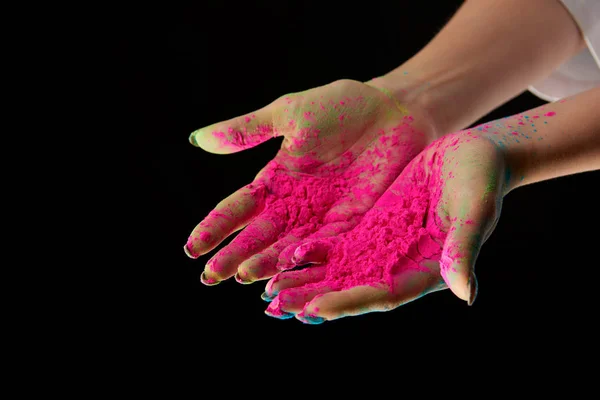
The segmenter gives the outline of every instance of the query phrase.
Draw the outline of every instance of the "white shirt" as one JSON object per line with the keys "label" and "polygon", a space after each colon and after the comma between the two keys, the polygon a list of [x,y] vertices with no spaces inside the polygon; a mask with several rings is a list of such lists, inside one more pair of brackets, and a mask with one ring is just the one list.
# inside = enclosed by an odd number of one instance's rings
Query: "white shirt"
{"label": "white shirt", "polygon": [[600,85],[600,0],[560,0],[570,13],[583,33],[587,48],[561,65],[547,77],[541,81],[530,86],[529,91],[544,100],[552,102],[590,89]]}

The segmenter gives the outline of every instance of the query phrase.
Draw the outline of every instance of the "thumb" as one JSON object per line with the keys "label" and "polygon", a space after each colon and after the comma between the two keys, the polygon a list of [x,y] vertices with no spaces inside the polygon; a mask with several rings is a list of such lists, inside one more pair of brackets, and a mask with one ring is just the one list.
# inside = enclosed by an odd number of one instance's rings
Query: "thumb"
{"label": "thumb", "polygon": [[477,294],[477,280],[473,269],[481,247],[483,238],[483,228],[482,224],[478,224],[472,220],[465,220],[455,219],[451,226],[447,237],[444,244],[442,254],[440,260],[440,269],[443,279],[454,294],[461,299],[467,301],[469,305],[472,305]]}
{"label": "thumb", "polygon": [[226,154],[235,153],[255,146],[277,136],[276,132],[273,126],[273,116],[274,102],[254,112],[225,121],[210,125],[195,131],[190,135],[189,139],[190,143],[197,147],[201,148],[208,152],[218,154]]}

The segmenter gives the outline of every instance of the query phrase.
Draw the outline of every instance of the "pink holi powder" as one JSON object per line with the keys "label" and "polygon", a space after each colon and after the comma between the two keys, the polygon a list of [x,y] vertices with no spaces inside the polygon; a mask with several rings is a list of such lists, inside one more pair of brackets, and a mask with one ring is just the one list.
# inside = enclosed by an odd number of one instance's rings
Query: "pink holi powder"
{"label": "pink holi powder", "polygon": [[[306,174],[290,175],[287,169],[275,161],[271,161],[266,168],[264,175],[264,182],[267,187],[265,202],[265,208],[261,217],[267,224],[256,225],[250,224],[236,239],[237,247],[253,254],[253,249],[263,241],[271,241],[284,240],[289,237],[298,238],[305,238],[314,233],[324,226],[347,219],[348,215],[339,214],[331,211],[339,200],[355,185],[362,188],[356,191],[357,198],[364,197],[367,203],[370,198],[378,196],[372,190],[372,185],[360,185],[359,174],[364,171],[349,168],[340,174],[323,177],[317,177]],[[220,271],[223,267],[218,259],[214,259],[209,262],[213,271]]]}
{"label": "pink holi powder", "polygon": [[[378,201],[374,207],[367,213],[356,228],[342,235],[332,248],[327,261],[329,266],[327,276],[328,284],[339,289],[343,289],[360,285],[377,285],[384,282],[393,289],[393,278],[401,269],[423,269],[419,264],[424,259],[440,260],[441,248],[445,235],[438,227],[442,223],[435,223],[437,216],[434,212],[441,192],[441,180],[438,176],[428,177],[424,169],[433,167],[418,161],[406,168],[398,179]],[[443,157],[437,157],[436,161],[437,167],[441,169]],[[449,141],[448,147],[456,146],[456,141]]]}
{"label": "pink holi powder", "polygon": [[305,120],[310,121],[315,121],[314,114],[310,112],[304,112],[304,114],[303,115]]}
{"label": "pink holi powder", "polygon": [[[442,244],[446,240],[448,233],[439,228],[445,224],[435,212],[440,199],[445,180],[442,176],[443,161],[446,150],[456,147],[460,139],[446,138],[442,141],[436,141],[429,146],[435,154],[427,162],[422,153],[407,166],[398,178],[353,229],[330,238],[308,241],[298,247],[294,255],[299,260],[306,259],[324,247],[328,248],[326,259],[322,265],[326,267],[326,277],[321,281],[302,286],[305,290],[324,288],[331,290],[342,290],[365,285],[377,287],[385,287],[393,291],[396,285],[394,281],[403,271],[412,270],[427,272],[430,270],[421,263],[425,260],[439,261],[441,277],[447,282],[447,274],[449,270],[456,271],[450,266],[464,256],[456,246],[448,245],[442,255]],[[267,310],[269,314],[276,315],[281,312],[281,302],[270,304]],[[474,221],[466,219],[465,224],[472,225]],[[453,221],[447,220],[446,225],[457,220],[456,216]],[[472,139],[479,138],[473,134]]]}
{"label": "pink holi powder", "polygon": [[[286,167],[274,160],[269,163],[264,176],[267,192],[265,213],[272,213],[286,219],[284,230],[280,236],[292,233],[301,237],[317,230],[320,226],[346,220],[353,215],[361,213],[363,209],[345,209],[343,214],[334,211],[335,205],[349,199],[343,197],[351,191],[353,203],[361,206],[374,202],[381,194],[377,180],[373,182],[374,177],[390,182],[410,160],[410,155],[418,151],[406,138],[412,136],[415,141],[421,137],[405,123],[391,128],[386,137],[391,142],[385,147],[387,155],[382,152],[384,148],[377,145],[361,154],[364,158],[359,161],[353,152],[346,152],[339,158],[339,162],[321,166],[311,155],[287,158],[285,164],[310,172],[312,164],[319,171],[319,175],[300,173],[291,175]],[[383,170],[382,165],[386,165],[388,171]],[[298,147],[303,145],[299,142]]]}
{"label": "pink holi powder", "polygon": [[424,221],[427,213],[429,193],[424,185],[413,186],[402,198],[395,199],[393,204],[375,207],[367,213],[357,228],[340,236],[329,254],[327,265],[327,278],[317,285],[327,284],[336,290],[345,289],[361,285],[378,285],[385,281],[389,287],[393,287],[393,276],[401,269],[421,269],[417,262],[441,253],[441,248],[432,238],[424,227]]}
{"label": "pink holi powder", "polygon": [[207,243],[211,241],[212,237],[211,233],[207,232],[201,232],[199,236],[200,240]]}
{"label": "pink holi powder", "polygon": [[556,115],[556,113],[552,111],[550,112],[549,112],[545,114],[544,115],[544,116],[551,117]]}
{"label": "pink holi powder", "polygon": [[[424,141],[422,133],[415,131],[411,126],[413,117],[404,117],[401,122],[386,129],[379,129],[372,133],[374,140],[365,140],[364,144],[357,143],[349,150],[340,155],[334,162],[323,163],[314,152],[305,152],[304,149],[322,145],[328,140],[327,136],[321,137],[317,123],[324,107],[322,102],[319,106],[300,114],[311,124],[305,128],[296,129],[296,122],[292,118],[287,123],[295,131],[294,137],[285,139],[288,153],[281,153],[267,165],[256,183],[265,187],[265,191],[257,191],[256,201],[264,204],[260,225],[250,224],[234,239],[237,253],[254,254],[261,249],[261,243],[279,243],[278,252],[303,239],[326,236],[338,235],[352,228],[414,156],[422,150]],[[220,146],[252,147],[255,143],[244,142],[244,137],[257,135],[236,135],[235,130],[229,129],[229,135],[213,134],[220,142]],[[222,262],[230,263],[226,256],[234,254],[226,247],[219,257],[212,258],[207,264],[212,271],[221,272],[227,267]],[[344,101],[330,102],[325,115],[340,104],[346,106],[351,114],[353,105],[361,106],[364,98],[348,99]],[[256,142],[264,141],[263,136],[273,136],[272,130],[258,131]],[[331,139],[344,143],[346,135],[342,134]],[[341,128],[344,119],[348,118],[346,110],[338,119]],[[211,224],[208,217],[205,224]],[[292,155],[295,151],[302,155]]]}

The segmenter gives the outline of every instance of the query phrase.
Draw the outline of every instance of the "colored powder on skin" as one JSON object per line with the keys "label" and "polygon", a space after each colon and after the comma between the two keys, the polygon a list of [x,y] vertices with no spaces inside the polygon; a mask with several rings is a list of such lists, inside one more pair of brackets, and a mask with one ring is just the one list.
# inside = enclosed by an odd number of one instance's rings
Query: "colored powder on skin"
{"label": "colored powder on skin", "polygon": [[[295,254],[300,259],[325,243],[328,247],[327,258],[323,264],[326,268],[326,277],[321,281],[304,285],[304,289],[325,288],[336,291],[367,285],[395,291],[394,279],[406,270],[431,271],[421,263],[425,260],[439,261],[443,279],[454,261],[462,258],[465,255],[454,246],[449,246],[442,256],[442,246],[448,234],[439,228],[445,224],[435,211],[440,200],[445,181],[451,177],[442,177],[443,162],[446,149],[455,150],[460,141],[448,135],[443,141],[435,141],[428,147],[435,155],[425,158],[422,153],[413,160],[384,194],[364,216],[356,227],[335,237],[307,242],[299,247]],[[278,301],[270,304],[267,310],[268,314],[276,317],[285,318],[290,315],[280,309],[281,305]],[[466,220],[463,224],[472,224],[473,220]],[[475,134],[466,140],[479,138]]]}
{"label": "colored powder on skin", "polygon": [[430,194],[427,185],[417,183],[389,204],[379,204],[366,214],[357,228],[341,235],[329,253],[326,280],[319,285],[325,284],[337,291],[361,285],[378,285],[383,282],[393,289],[393,277],[402,269],[422,269],[418,263],[424,259],[429,259],[441,253],[441,247],[430,235],[424,227],[425,218],[428,210]]}
{"label": "colored powder on skin", "polygon": [[263,142],[268,139],[277,135],[270,126],[262,125],[258,125],[255,130],[258,134],[249,135],[246,131],[241,131],[230,128],[228,129],[227,134],[223,132],[219,131],[213,133],[214,137],[218,139],[221,143],[225,145],[224,147],[229,147],[236,150],[241,149],[245,149],[253,147],[257,144]]}
{"label": "colored powder on skin", "polygon": [[[279,114],[277,123],[273,128],[259,125],[254,118],[244,119],[248,127],[211,132],[220,147],[238,150],[253,146],[269,137],[284,135],[282,150],[263,170],[252,185],[254,200],[262,205],[257,217],[235,238],[235,248],[227,246],[207,263],[209,269],[218,273],[228,268],[228,257],[240,252],[251,255],[259,253],[275,242],[278,253],[302,239],[338,235],[353,227],[373,205],[405,167],[425,146],[425,135],[412,127],[413,118],[403,114],[389,98],[378,90],[373,90],[373,96],[346,97],[338,101],[324,99],[320,102],[303,102],[301,96],[296,96],[295,102],[303,105],[301,109],[291,108],[289,113]],[[394,118],[380,120],[380,127],[374,129],[367,123],[363,129],[359,123],[347,129],[343,124],[351,119],[364,122],[383,109]],[[218,225],[218,219],[235,217],[216,215],[212,212],[201,224],[207,228]],[[191,236],[187,248],[191,256],[198,256],[193,251],[196,240],[207,241],[211,238]],[[326,153],[318,153],[315,148],[332,149]],[[278,132],[281,126],[294,132],[288,136],[289,131]],[[291,98],[285,98],[287,104],[293,105]]]}
{"label": "colored powder on skin", "polygon": [[199,236],[200,240],[207,243],[211,241],[212,237],[212,235],[208,232],[202,232]]}
{"label": "colored powder on skin", "polygon": [[[406,122],[391,129],[390,132],[380,131],[381,138],[390,139],[385,147],[377,140],[373,141],[371,148],[363,152],[360,160],[350,152],[345,153],[337,163],[325,166],[319,166],[319,175],[302,173],[290,173],[290,169],[275,160],[271,161],[264,170],[262,180],[267,188],[263,216],[269,223],[267,226],[250,224],[236,242],[243,249],[251,249],[259,242],[275,235],[275,241],[303,239],[318,232],[324,227],[329,227],[328,235],[338,235],[353,226],[357,220],[381,195],[384,190],[397,176],[401,170],[418,151],[410,142],[405,142],[403,136],[411,137],[413,141],[420,137]],[[287,160],[295,165],[299,164],[306,168],[313,159],[306,155],[306,161],[296,158]],[[217,271],[221,268],[217,259],[210,264],[213,270]]]}
{"label": "colored powder on skin", "polygon": [[[390,187],[364,216],[356,227],[335,237],[305,242],[296,250],[295,255],[300,261],[309,254],[317,254],[319,249],[326,248],[326,257],[321,264],[325,269],[325,278],[320,281],[301,285],[304,291],[337,291],[367,285],[392,291],[398,289],[393,280],[407,270],[414,270],[432,273],[422,261],[427,260],[439,262],[441,278],[448,284],[448,271],[457,272],[452,266],[468,256],[474,259],[482,242],[481,233],[475,234],[473,245],[465,249],[458,243],[448,242],[448,235],[464,226],[473,226],[478,222],[466,217],[469,211],[469,204],[465,203],[451,220],[445,210],[447,204],[441,204],[443,189],[460,190],[460,186],[452,188],[449,180],[455,179],[451,169],[459,162],[452,153],[459,150],[462,144],[482,138],[471,131],[448,135],[432,143],[408,165]],[[501,150],[499,135],[503,139],[513,136],[513,129],[496,125],[503,128],[501,132],[495,131],[484,136],[483,147],[476,146],[473,151],[474,157],[491,141]],[[497,171],[491,170],[482,192],[482,203],[487,195],[493,195],[500,189]],[[269,315],[286,318],[292,315],[281,310],[282,305],[276,296],[277,301],[271,303],[267,309]],[[504,187],[511,181],[510,169],[505,169]],[[523,132],[524,138],[541,140],[543,137],[533,137]],[[520,181],[526,178],[521,174]],[[496,204],[497,210],[502,206]]]}
{"label": "colored powder on skin", "polygon": [[[352,106],[361,111],[365,107],[360,98],[343,101],[320,103],[309,111],[304,110],[297,116],[291,116],[288,125],[297,131],[296,137],[288,139],[287,154],[281,154],[268,164],[257,183],[266,189],[256,191],[257,200],[264,203],[261,226],[250,224],[236,240],[239,247],[252,251],[265,242],[281,241],[294,251],[302,240],[302,245],[294,255],[301,257],[311,251],[311,247],[328,243],[325,278],[319,282],[303,285],[305,289],[326,287],[331,290],[342,290],[365,285],[395,289],[394,280],[404,270],[430,271],[421,262],[425,260],[439,261],[441,275],[448,283],[447,272],[451,265],[466,255],[455,245],[448,243],[442,254],[442,245],[455,226],[446,231],[439,228],[458,219],[442,221],[437,211],[444,185],[452,176],[442,174],[447,150],[457,151],[459,144],[479,137],[470,131],[449,135],[432,143],[414,159],[421,149],[422,136],[411,127],[412,118],[406,117],[399,123],[371,132],[366,143],[360,143],[343,152],[331,162],[322,162],[311,149],[327,144],[328,136],[319,130],[319,123],[328,119],[338,120],[338,127],[343,128],[343,120],[353,113]],[[214,136],[223,141],[223,145],[244,148],[251,144],[229,130],[230,136],[215,131]],[[501,138],[508,142],[508,138],[522,134],[530,139],[519,127],[507,124]],[[274,316],[286,317],[291,316],[280,309],[280,302],[277,297],[269,306],[269,313]],[[257,137],[276,135],[273,129],[259,128]],[[491,177],[484,194],[494,191],[496,178]],[[305,128],[297,128],[295,117],[308,123]],[[486,132],[493,126],[489,124],[475,130]],[[347,135],[333,136],[343,144]],[[216,260],[210,267],[217,272],[220,267]],[[199,240],[210,241],[211,237],[200,234]],[[498,147],[505,147],[497,138]],[[543,116],[555,116],[554,111]],[[326,235],[323,227],[330,227]],[[463,224],[474,224],[470,219]]]}
{"label": "colored powder on skin", "polygon": [[[352,185],[358,184],[358,175],[349,170],[341,174],[322,177],[299,173],[292,176],[286,168],[277,162],[273,161],[268,164],[264,177],[267,188],[264,213],[269,216],[269,220],[278,232],[278,239],[290,235],[301,238],[316,231],[324,225],[335,221],[336,216],[328,212],[341,197],[351,189]],[[253,241],[265,234],[264,226],[253,227],[251,224],[246,231],[247,240],[243,241],[242,247],[250,247]],[[371,194],[368,186],[364,191],[365,197]],[[253,228],[257,232],[252,232]]]}

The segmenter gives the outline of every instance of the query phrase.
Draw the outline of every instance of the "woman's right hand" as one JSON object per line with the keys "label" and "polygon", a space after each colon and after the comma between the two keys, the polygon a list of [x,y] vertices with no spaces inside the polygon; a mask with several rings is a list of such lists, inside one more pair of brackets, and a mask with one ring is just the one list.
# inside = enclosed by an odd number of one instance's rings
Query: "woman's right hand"
{"label": "woman's right hand", "polygon": [[316,323],[369,312],[390,310],[429,293],[450,288],[455,295],[471,304],[474,300],[477,289],[474,266],[481,247],[493,231],[500,215],[508,168],[502,148],[476,128],[445,136],[435,141],[415,157],[354,229],[341,235],[307,243],[295,250],[294,259],[297,265],[318,264],[301,270],[284,272],[271,279],[266,288],[264,299],[272,301],[265,313],[278,318],[295,317],[306,323]]}

